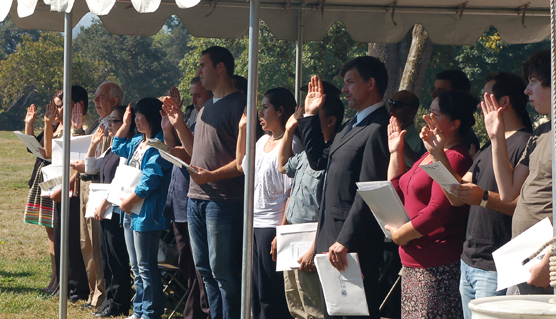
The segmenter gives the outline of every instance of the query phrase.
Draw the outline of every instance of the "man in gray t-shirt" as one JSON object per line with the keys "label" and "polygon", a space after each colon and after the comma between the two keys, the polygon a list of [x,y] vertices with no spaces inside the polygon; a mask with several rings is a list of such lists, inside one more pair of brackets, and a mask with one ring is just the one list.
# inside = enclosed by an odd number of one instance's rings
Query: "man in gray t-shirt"
{"label": "man in gray t-shirt", "polygon": [[241,299],[241,267],[243,220],[243,175],[237,170],[235,155],[239,122],[246,104],[245,95],[234,88],[231,81],[234,69],[234,58],[227,49],[214,46],[203,51],[198,73],[204,88],[213,92],[213,98],[206,101],[197,118],[193,143],[184,143],[184,147],[191,156],[191,164],[199,173],[191,173],[187,216],[193,254],[196,267],[203,278],[207,292],[212,318],[239,318]]}

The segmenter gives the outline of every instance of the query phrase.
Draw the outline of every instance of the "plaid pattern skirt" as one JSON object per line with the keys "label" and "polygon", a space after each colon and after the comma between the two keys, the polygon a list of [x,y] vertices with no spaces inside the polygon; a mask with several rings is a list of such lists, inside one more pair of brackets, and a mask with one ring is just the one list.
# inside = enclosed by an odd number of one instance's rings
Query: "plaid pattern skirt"
{"label": "plaid pattern skirt", "polygon": [[52,201],[50,198],[41,196],[41,190],[39,184],[43,182],[42,169],[44,162],[39,165],[39,167],[32,185],[30,189],[24,212],[24,222],[53,228],[53,220],[54,206]]}
{"label": "plaid pattern skirt", "polygon": [[459,290],[460,268],[460,261],[451,264],[428,268],[417,268],[403,267],[402,284],[402,318],[407,319],[443,318],[452,319],[463,318],[463,314],[460,294]]}

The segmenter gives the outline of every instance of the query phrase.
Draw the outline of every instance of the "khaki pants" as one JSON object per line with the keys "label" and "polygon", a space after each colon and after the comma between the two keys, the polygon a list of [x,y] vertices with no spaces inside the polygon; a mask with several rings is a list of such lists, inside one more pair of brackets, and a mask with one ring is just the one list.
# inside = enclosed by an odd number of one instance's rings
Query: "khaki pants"
{"label": "khaki pants", "polygon": [[80,234],[81,248],[89,282],[90,294],[88,303],[96,307],[100,307],[104,301],[106,296],[105,291],[100,249],[100,226],[99,221],[92,218],[85,218],[85,214],[88,201],[89,189],[90,181],[80,181],[80,190],[79,192],[81,212],[80,217]]}
{"label": "khaki pants", "polygon": [[323,318],[323,306],[320,291],[320,284],[317,272],[308,272],[296,270],[283,271],[284,278],[286,298],[289,310],[292,316],[296,319],[304,319]]}

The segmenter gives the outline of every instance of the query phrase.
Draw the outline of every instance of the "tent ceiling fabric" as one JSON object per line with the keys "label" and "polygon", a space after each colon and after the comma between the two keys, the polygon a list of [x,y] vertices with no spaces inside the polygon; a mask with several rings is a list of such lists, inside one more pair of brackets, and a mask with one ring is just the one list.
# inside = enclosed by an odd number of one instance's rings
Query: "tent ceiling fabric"
{"label": "tent ceiling fabric", "polygon": [[[399,42],[413,25],[422,24],[428,32],[432,41],[438,44],[474,44],[486,28],[492,26],[496,27],[503,41],[507,43],[517,43],[538,42],[548,37],[550,33],[549,2],[545,0],[470,0],[465,2],[461,0],[398,0],[394,8],[393,0],[326,0],[323,13],[318,0],[310,0],[303,5],[304,41],[320,40],[326,35],[331,25],[337,21],[342,21],[354,40],[362,42]],[[192,35],[200,37],[237,38],[247,34],[249,19],[249,3],[242,0],[220,0],[216,1],[202,0],[199,5],[188,9],[180,9],[174,0],[74,0],[73,9],[73,20],[75,24],[89,11],[97,13],[108,31],[115,34],[140,35],[152,35],[158,32],[171,14],[178,16]],[[51,12],[51,6],[36,0],[0,0],[0,20],[6,15],[6,6],[12,5],[9,14],[19,28],[63,31],[63,13]],[[303,4],[298,0],[263,0],[260,6],[260,18],[265,21],[277,39],[295,41],[297,37],[297,23],[298,9]],[[72,0],[49,0],[62,9]],[[183,8],[183,0],[177,0]],[[522,14],[526,5],[524,20]],[[139,13],[138,10],[151,13]]]}

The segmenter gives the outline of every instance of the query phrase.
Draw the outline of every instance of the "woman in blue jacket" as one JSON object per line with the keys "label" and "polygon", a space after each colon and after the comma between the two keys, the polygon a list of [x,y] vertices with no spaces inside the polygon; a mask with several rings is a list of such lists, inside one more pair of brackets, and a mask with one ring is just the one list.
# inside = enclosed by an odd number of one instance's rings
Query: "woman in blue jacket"
{"label": "woman in blue jacket", "polygon": [[[163,213],[171,175],[170,170],[172,165],[161,157],[158,150],[146,144],[149,138],[156,138],[163,141],[163,133],[161,129],[161,116],[162,102],[154,98],[144,98],[138,102],[135,108],[135,122],[138,134],[131,139],[126,138],[131,125],[131,103],[127,108],[123,118],[123,123],[113,139],[112,152],[128,159],[128,165],[142,170],[143,174],[140,183],[129,197],[123,199],[119,209],[126,213],[123,223],[125,232],[125,238],[130,260],[131,267],[135,278],[134,282],[136,294],[133,304],[134,314],[127,319],[160,319],[164,311],[164,298],[161,279],[157,261],[158,245],[161,231],[168,228],[168,221],[163,217]],[[143,198],[144,202],[139,214],[131,214],[132,207]]]}

